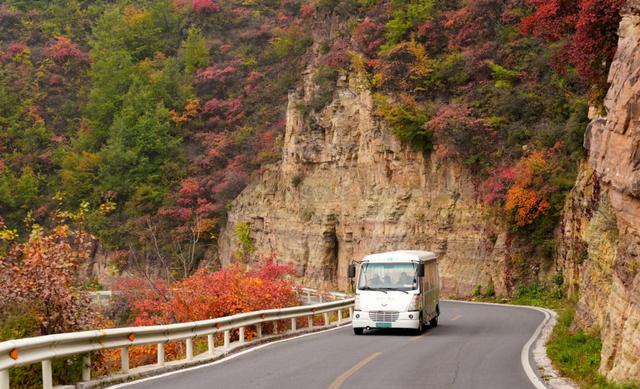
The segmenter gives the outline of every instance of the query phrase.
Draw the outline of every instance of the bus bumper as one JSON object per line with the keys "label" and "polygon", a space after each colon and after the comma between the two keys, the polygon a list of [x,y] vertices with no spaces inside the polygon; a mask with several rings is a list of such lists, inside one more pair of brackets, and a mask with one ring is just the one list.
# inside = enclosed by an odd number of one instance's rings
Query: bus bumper
{"label": "bus bumper", "polygon": [[368,328],[372,329],[377,328],[394,328],[417,329],[419,328],[419,323],[420,311],[400,312],[397,320],[392,322],[377,322],[370,319],[369,311],[354,311],[354,315],[352,321],[352,326],[355,328]]}

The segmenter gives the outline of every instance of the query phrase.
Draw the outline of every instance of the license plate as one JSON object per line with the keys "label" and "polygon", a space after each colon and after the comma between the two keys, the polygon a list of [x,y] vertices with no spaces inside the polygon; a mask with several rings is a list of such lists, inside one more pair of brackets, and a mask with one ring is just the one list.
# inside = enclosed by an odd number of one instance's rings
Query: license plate
{"label": "license plate", "polygon": [[376,328],[392,328],[392,324],[390,323],[376,323]]}

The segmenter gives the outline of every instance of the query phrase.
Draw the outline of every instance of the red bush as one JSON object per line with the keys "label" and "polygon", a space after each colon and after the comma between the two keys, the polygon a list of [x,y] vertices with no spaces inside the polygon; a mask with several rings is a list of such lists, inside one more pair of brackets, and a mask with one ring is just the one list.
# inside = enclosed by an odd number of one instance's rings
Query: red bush
{"label": "red bush", "polygon": [[367,55],[372,57],[376,55],[379,48],[384,41],[384,35],[385,29],[384,25],[366,17],[356,28],[353,37],[354,40],[357,44],[361,51]]}
{"label": "red bush", "polygon": [[55,41],[48,44],[43,51],[44,56],[53,60],[56,64],[61,65],[69,61],[73,61],[79,63],[89,63],[89,56],[78,48],[77,44],[73,43],[70,39],[63,36],[58,36]]}
{"label": "red bush", "polygon": [[170,286],[162,280],[155,280],[151,283],[145,279],[137,278],[120,279],[114,287],[129,304],[135,316],[133,325],[149,325],[202,320],[258,310],[291,306],[298,303],[292,282],[286,277],[295,273],[291,266],[277,264],[272,255],[260,267],[247,271],[238,264],[213,272],[203,269],[193,275]]}
{"label": "red bush", "polygon": [[212,0],[192,0],[192,7],[193,11],[199,14],[209,14],[219,12],[221,9],[220,5]]}

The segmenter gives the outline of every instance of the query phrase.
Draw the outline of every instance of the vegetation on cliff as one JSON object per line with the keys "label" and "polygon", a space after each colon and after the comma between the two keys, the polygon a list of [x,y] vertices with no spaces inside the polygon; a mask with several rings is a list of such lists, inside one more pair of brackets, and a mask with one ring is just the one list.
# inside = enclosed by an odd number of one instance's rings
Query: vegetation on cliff
{"label": "vegetation on cliff", "polygon": [[[565,193],[571,186],[586,123],[587,101],[599,98],[606,85],[605,75],[616,45],[612,37],[619,20],[620,0],[526,1],[365,1],[347,0],[230,2],[171,0],[105,2],[12,0],[0,6],[0,124],[0,222],[9,235],[26,238],[25,218],[49,227],[58,202],[69,210],[88,205],[87,226],[103,245],[123,255],[129,264],[154,263],[166,277],[184,277],[194,272],[203,258],[213,256],[217,233],[227,205],[263,165],[277,159],[287,93],[296,83],[312,54],[318,58],[314,75],[318,94],[307,109],[318,111],[330,102],[339,73],[359,73],[375,94],[377,110],[392,132],[418,149],[463,161],[476,174],[483,201],[500,209],[515,229],[533,233],[541,247],[547,245]],[[342,20],[339,34],[324,34],[332,19]]]}

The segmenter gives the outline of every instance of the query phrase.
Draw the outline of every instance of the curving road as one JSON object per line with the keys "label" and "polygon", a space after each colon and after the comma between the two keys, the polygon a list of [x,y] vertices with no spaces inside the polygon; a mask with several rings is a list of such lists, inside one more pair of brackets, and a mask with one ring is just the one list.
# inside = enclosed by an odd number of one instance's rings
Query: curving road
{"label": "curving road", "polygon": [[355,336],[350,326],[275,343],[219,362],[184,372],[180,372],[128,384],[127,388],[171,389],[176,388],[204,389],[217,388],[329,389],[380,388],[492,388],[534,388],[521,363],[521,350],[544,318],[544,313],[524,308],[469,304],[454,302],[441,302],[440,325],[418,336],[398,331],[389,332],[373,331],[363,336]]}

